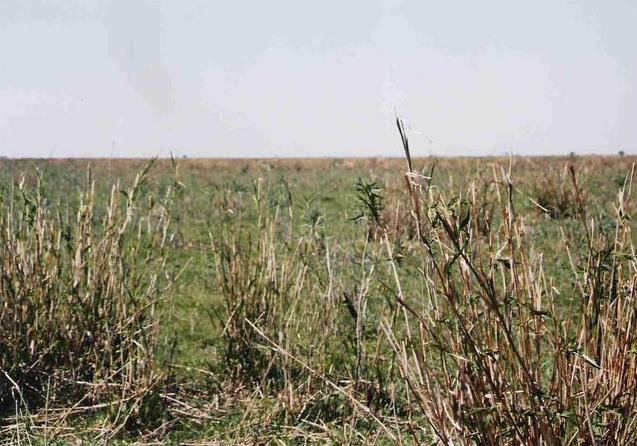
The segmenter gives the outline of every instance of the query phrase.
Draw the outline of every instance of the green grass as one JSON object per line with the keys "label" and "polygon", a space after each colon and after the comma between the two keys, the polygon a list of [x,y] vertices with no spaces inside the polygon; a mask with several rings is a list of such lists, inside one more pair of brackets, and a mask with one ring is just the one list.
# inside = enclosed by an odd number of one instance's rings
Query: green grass
{"label": "green grass", "polygon": [[[617,195],[635,159],[631,157],[580,157],[570,158],[458,159],[413,159],[414,169],[427,176],[435,164],[433,177],[418,194],[424,217],[434,222],[432,240],[440,241],[432,261],[419,241],[412,214],[415,209],[404,183],[405,161],[401,159],[319,160],[178,160],[176,173],[170,160],[157,160],[140,192],[140,202],[157,201],[176,180],[179,186],[167,209],[171,217],[165,274],[172,285],[161,313],[160,335],[165,343],[174,341],[174,350],[157,353],[171,360],[164,404],[169,416],[158,425],[141,426],[119,436],[119,441],[153,441],[178,442],[212,440],[228,443],[265,442],[280,438],[285,443],[366,444],[375,437],[380,445],[400,438],[406,443],[429,442],[436,438],[431,427],[435,405],[420,404],[404,373],[422,373],[420,379],[441,377],[445,355],[432,353],[412,311],[426,317],[433,312],[432,295],[442,300],[444,283],[426,280],[436,262],[447,265],[450,280],[460,291],[467,317],[480,313],[469,291],[479,295],[475,283],[465,282],[450,240],[444,233],[444,217],[459,225],[468,211],[472,237],[466,252],[485,268],[506,237],[504,209],[514,208],[516,237],[523,238],[523,254],[551,285],[542,285],[544,306],[554,297],[555,317],[568,318],[570,306],[583,300],[569,259],[561,244],[568,239],[578,280],[585,282],[585,272],[600,271],[606,266],[591,267],[584,227],[593,218],[600,242],[615,236]],[[36,184],[35,168],[40,169],[47,206],[53,209],[77,206],[86,181],[87,160],[1,160],[0,187],[7,194],[23,172],[27,188]],[[96,216],[102,217],[112,183],[130,184],[145,162],[138,160],[91,160],[95,188]],[[59,440],[89,439],[101,422],[99,413],[78,414],[66,421],[72,429]],[[465,429],[483,430],[485,437],[460,436],[458,442],[493,442],[496,423],[472,412]],[[452,340],[458,326],[456,308],[440,306],[440,320],[431,323]],[[495,286],[508,286],[506,262],[518,255],[504,252],[496,263]],[[383,206],[361,200],[361,184],[376,183]],[[414,357],[402,361],[389,333]],[[514,187],[508,203],[505,180],[508,168]],[[572,164],[581,196],[579,202],[568,169]],[[571,413],[575,434],[584,415]],[[513,313],[526,311],[520,303],[505,308]],[[431,373],[419,371],[429,354]],[[494,340],[497,323],[483,336]],[[629,286],[633,273],[627,272],[623,283]],[[626,222],[629,240],[634,223]],[[595,427],[600,443],[605,431]],[[397,300],[398,296],[408,304],[409,312]],[[521,373],[512,363],[511,376]],[[457,373],[449,361],[447,373]],[[490,230],[479,226],[489,219]],[[41,440],[36,428],[29,432]],[[466,349],[453,354],[471,355]],[[580,203],[586,208],[582,219]]]}

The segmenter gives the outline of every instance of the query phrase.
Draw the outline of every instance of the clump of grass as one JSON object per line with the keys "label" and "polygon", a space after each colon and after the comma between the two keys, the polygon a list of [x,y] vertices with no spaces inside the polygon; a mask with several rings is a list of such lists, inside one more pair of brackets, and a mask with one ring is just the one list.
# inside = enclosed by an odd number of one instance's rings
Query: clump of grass
{"label": "clump of grass", "polygon": [[29,187],[24,177],[0,197],[0,409],[4,415],[16,411],[36,411],[40,408],[70,408],[67,415],[80,406],[85,414],[92,408],[105,410],[111,427],[106,435],[113,435],[122,429],[149,428],[164,416],[160,396],[168,377],[158,360],[161,345],[159,333],[159,306],[165,285],[162,273],[166,262],[169,216],[164,205],[171,193],[157,201],[140,193],[148,177],[149,163],[128,189],[114,185],[104,209],[96,203],[95,186],[89,171],[85,188],[80,193],[78,206],[51,203],[47,198],[47,189],[38,174],[35,186]]}
{"label": "clump of grass", "polygon": [[[374,292],[375,266],[381,256],[380,247],[363,236],[361,248],[353,251],[350,246],[331,246],[322,215],[310,202],[303,205],[301,233],[289,232],[295,220],[290,198],[272,207],[265,187],[258,180],[255,184],[253,212],[228,220],[221,236],[213,239],[215,257],[217,288],[222,294],[223,304],[217,315],[220,324],[224,364],[230,377],[250,389],[255,389],[265,398],[275,398],[280,404],[274,421],[290,423],[324,423],[351,417],[354,423],[369,416],[372,406],[381,411],[394,402],[381,381],[386,372],[384,360],[379,352],[379,328],[368,322],[369,296]],[[364,218],[380,222],[379,203],[365,201],[379,196],[377,185],[366,183],[357,190]],[[287,215],[287,224],[282,223],[281,214]]]}
{"label": "clump of grass", "polygon": [[[569,167],[565,166],[556,176],[555,172],[546,173],[540,176],[534,184],[533,189],[533,195],[537,204],[541,210],[551,218],[558,219],[574,218],[578,216],[581,209],[578,199],[577,192],[572,186],[572,182],[575,178],[574,173]],[[585,199],[585,197],[579,197],[579,199]]]}
{"label": "clump of grass", "polygon": [[247,382],[280,385],[283,380],[284,369],[277,359],[262,343],[250,324],[256,324],[264,329],[268,334],[282,341],[285,314],[302,285],[305,271],[295,269],[294,255],[287,256],[287,248],[276,244],[279,234],[277,230],[278,212],[271,216],[261,182],[257,181],[254,186],[254,202],[257,222],[245,228],[242,223],[228,222],[224,241],[214,241],[217,286],[224,298],[224,312],[218,317],[221,324],[226,366],[233,378]]}
{"label": "clump of grass", "polygon": [[[634,249],[629,222],[630,183],[620,191],[616,208],[614,238],[597,229],[596,221],[587,219],[575,173],[570,169],[573,202],[569,205],[578,209],[587,249],[583,252],[571,252],[568,240],[562,240],[573,265],[573,296],[570,307],[565,313],[557,310],[556,291],[541,255],[527,239],[525,221],[518,216],[513,198],[515,187],[509,171],[493,177],[497,196],[496,206],[501,215],[499,226],[481,229],[470,220],[480,213],[479,202],[473,199],[448,199],[442,193],[421,195],[413,215],[424,222],[421,277],[424,291],[418,296],[397,295],[397,301],[404,310],[406,326],[400,331],[391,320],[383,323],[386,338],[394,350],[410,399],[416,402],[422,421],[414,421],[422,438],[434,439],[440,444],[599,444],[632,444],[636,441],[637,409],[636,349],[637,340],[631,333],[637,317],[634,304],[636,288]],[[400,290],[400,280],[396,275],[396,287]],[[410,187],[408,192],[413,195],[416,188]],[[421,216],[419,209],[429,210]]]}

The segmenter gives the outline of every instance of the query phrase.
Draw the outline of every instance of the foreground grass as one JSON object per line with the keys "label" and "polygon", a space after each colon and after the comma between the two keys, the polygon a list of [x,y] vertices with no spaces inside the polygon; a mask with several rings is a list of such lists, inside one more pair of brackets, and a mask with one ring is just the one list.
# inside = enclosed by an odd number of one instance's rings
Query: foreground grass
{"label": "foreground grass", "polygon": [[[176,167],[169,161],[157,161],[138,190],[141,216],[157,213],[157,202],[170,218],[162,276],[166,281],[157,313],[159,329],[156,352],[146,352],[156,363],[149,376],[160,376],[154,403],[163,409],[153,414],[120,405],[122,398],[92,399],[91,407],[44,423],[50,410],[72,407],[72,395],[61,401],[47,401],[44,381],[31,386],[40,397],[18,405],[7,383],[6,435],[73,442],[80,438],[147,442],[300,443],[308,441],[341,444],[448,442],[463,444],[578,443],[617,444],[630,442],[634,420],[628,414],[635,401],[633,339],[626,333],[633,322],[634,262],[630,194],[631,158],[594,157],[571,159],[418,159],[406,187],[404,160],[227,161],[181,160]],[[39,166],[43,200],[37,207],[76,209],[86,184],[86,162],[1,161],[0,171],[5,197],[10,195],[18,172],[25,172],[24,190],[35,191]],[[108,160],[93,163],[96,232],[100,230],[113,181],[131,185],[143,162]],[[99,401],[117,402],[115,421]],[[120,408],[139,421],[121,425]],[[70,321],[67,310],[53,320]],[[42,435],[47,422],[58,427]]]}

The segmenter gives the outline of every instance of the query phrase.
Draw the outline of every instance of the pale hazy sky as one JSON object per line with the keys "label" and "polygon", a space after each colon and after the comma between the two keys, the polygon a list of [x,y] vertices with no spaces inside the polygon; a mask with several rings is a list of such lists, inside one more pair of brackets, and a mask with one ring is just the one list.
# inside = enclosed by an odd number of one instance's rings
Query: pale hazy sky
{"label": "pale hazy sky", "polygon": [[393,120],[395,109],[409,123],[414,155],[455,155],[516,153],[540,154],[637,152],[637,0],[432,1],[338,1],[70,0],[0,0],[0,156],[145,156],[174,154],[193,156],[331,156],[402,155]]}

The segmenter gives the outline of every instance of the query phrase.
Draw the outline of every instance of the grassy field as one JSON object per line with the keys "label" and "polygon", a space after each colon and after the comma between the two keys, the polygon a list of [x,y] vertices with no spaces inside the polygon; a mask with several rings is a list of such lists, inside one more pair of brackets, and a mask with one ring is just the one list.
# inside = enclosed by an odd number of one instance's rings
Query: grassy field
{"label": "grassy field", "polygon": [[0,293],[0,439],[36,444],[74,444],[82,442],[205,444],[634,444],[637,440],[637,340],[633,335],[636,314],[637,260],[634,249],[632,183],[634,157],[591,157],[414,159],[412,168],[402,159],[215,160],[0,160],[0,256],[2,264]]}

